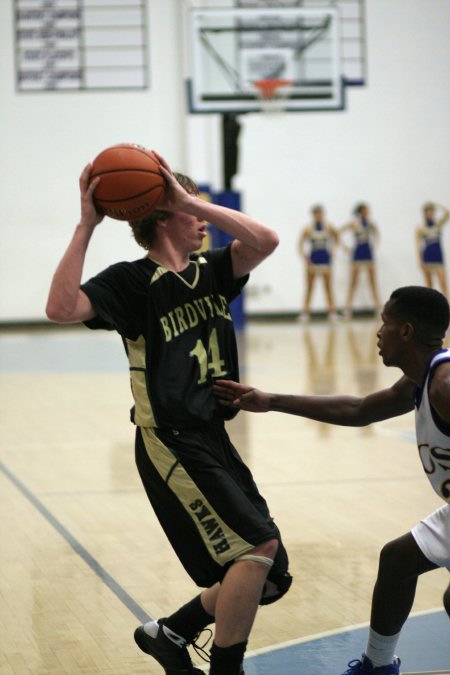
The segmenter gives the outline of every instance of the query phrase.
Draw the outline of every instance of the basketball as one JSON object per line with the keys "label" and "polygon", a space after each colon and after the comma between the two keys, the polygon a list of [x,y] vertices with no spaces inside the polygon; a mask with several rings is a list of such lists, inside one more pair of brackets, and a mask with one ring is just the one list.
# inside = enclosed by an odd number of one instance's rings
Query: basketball
{"label": "basketball", "polygon": [[91,175],[91,180],[96,177],[102,178],[94,191],[94,201],[97,211],[114,219],[129,221],[139,219],[152,211],[162,202],[165,192],[165,181],[160,169],[159,160],[153,152],[139,145],[122,143],[110,147],[101,152],[94,160]]}

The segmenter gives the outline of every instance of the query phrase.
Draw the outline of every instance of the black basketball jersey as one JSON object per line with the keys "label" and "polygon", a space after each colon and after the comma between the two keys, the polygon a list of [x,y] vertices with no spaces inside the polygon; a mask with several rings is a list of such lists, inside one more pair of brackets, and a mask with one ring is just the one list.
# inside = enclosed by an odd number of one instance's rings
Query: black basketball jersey
{"label": "black basketball jersey", "polygon": [[238,380],[238,360],[236,343],[229,303],[238,295],[248,278],[233,279],[231,249],[228,247],[192,255],[188,266],[181,274],[171,271],[147,257],[136,261],[114,264],[81,286],[91,302],[97,314],[96,318],[86,322],[87,327],[115,330],[121,335],[129,361],[132,391],[135,403],[134,422],[140,427],[191,428],[219,418],[230,419],[236,412],[219,405],[212,391],[212,382],[218,378]]}

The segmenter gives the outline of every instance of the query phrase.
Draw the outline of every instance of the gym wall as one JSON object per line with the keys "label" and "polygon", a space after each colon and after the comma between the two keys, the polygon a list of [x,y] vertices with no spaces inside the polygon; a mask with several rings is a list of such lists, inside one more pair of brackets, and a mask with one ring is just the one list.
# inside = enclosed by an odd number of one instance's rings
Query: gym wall
{"label": "gym wall", "polygon": [[[241,116],[239,170],[232,187],[241,192],[242,208],[277,230],[282,241],[278,249],[252,276],[245,299],[247,314],[298,313],[304,293],[304,268],[297,251],[299,232],[309,219],[311,204],[323,203],[330,221],[339,226],[349,220],[355,202],[367,201],[382,234],[377,254],[379,283],[383,299],[398,285],[422,282],[415,248],[414,231],[420,219],[422,204],[430,199],[450,207],[450,86],[450,46],[447,33],[450,22],[449,0],[366,0],[368,77],[365,86],[347,89],[346,109],[338,112],[307,112],[278,115],[250,114]],[[150,87],[144,90],[112,91],[16,92],[13,2],[0,2],[1,59],[0,90],[0,190],[2,210],[0,229],[0,322],[39,321],[45,319],[44,311],[50,279],[79,219],[78,177],[83,167],[102,149],[117,142],[137,142],[159,150],[176,169],[189,173],[199,182],[221,189],[221,121],[219,115],[189,116],[185,99],[186,49],[184,42],[184,0],[148,0]],[[139,257],[143,252],[132,242],[126,223],[107,219],[96,231],[87,255],[85,279],[115,261]],[[336,258],[335,282],[338,304],[343,305],[348,279],[348,260],[342,250]],[[362,287],[356,301],[360,308],[370,305],[370,294]],[[444,231],[444,244],[450,264],[450,222]],[[318,289],[314,297],[314,309],[324,308],[323,292]]]}

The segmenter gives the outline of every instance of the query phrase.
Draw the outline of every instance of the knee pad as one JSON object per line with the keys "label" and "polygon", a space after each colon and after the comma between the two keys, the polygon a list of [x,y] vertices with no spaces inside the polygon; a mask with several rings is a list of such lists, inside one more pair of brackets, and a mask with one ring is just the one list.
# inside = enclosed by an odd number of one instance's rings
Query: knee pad
{"label": "knee pad", "polygon": [[[272,590],[271,595],[266,595],[267,591],[267,584],[264,585],[262,596],[259,603],[261,605],[266,605],[271,604],[277,601],[287,593],[292,583],[292,576],[287,572],[278,572],[271,569],[269,572],[267,578],[269,580],[276,586],[277,590],[274,594]],[[272,568],[274,561],[270,558],[264,556],[248,554],[245,554],[235,559],[235,562],[248,560],[266,565],[270,568]]]}
{"label": "knee pad", "polygon": [[270,570],[266,579],[276,586],[276,592],[274,593],[272,588],[270,595],[267,595],[268,590],[265,586],[259,605],[266,605],[271,604],[277,601],[287,593],[292,583],[292,576],[288,573],[289,565],[288,556],[283,544],[280,539],[276,555],[275,555],[273,567]]}
{"label": "knee pad", "polygon": [[293,578],[288,572],[273,574],[269,572],[268,579],[277,586],[277,592],[273,593],[269,596],[265,595],[267,591],[267,583],[264,587],[263,593],[259,603],[261,605],[268,605],[277,601],[287,593],[291,586]]}
{"label": "knee pad", "polygon": [[242,561],[251,561],[266,565],[267,566],[272,567],[274,563],[273,559],[265,556],[248,554],[244,554],[235,559],[235,562]]}

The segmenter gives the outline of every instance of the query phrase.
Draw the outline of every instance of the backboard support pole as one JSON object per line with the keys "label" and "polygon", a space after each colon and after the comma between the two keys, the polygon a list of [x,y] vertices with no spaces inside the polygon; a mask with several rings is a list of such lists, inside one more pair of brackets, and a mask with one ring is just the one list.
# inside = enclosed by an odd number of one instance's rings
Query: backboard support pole
{"label": "backboard support pole", "polygon": [[232,182],[234,175],[238,172],[239,156],[239,138],[241,127],[238,113],[232,112],[222,113],[222,148],[224,190],[232,190]]}

